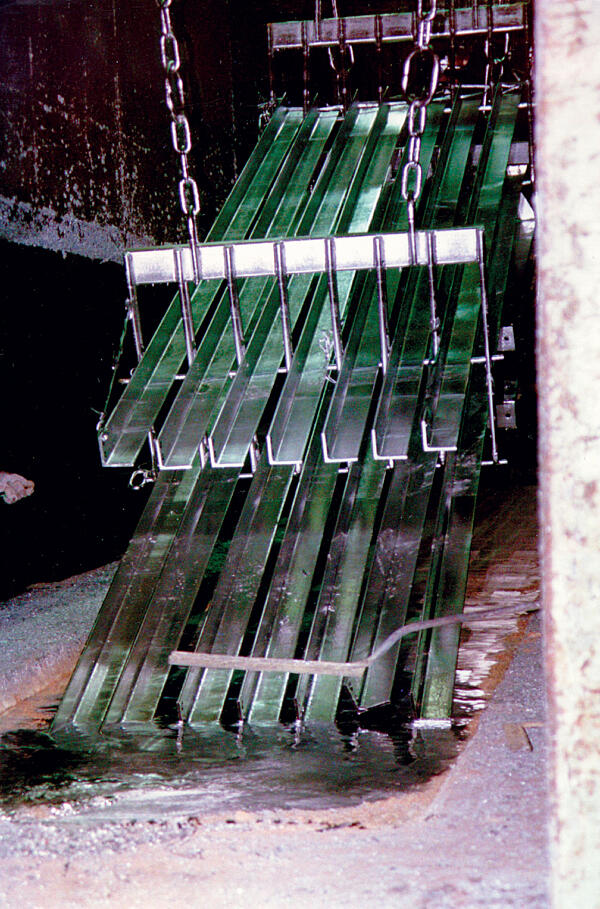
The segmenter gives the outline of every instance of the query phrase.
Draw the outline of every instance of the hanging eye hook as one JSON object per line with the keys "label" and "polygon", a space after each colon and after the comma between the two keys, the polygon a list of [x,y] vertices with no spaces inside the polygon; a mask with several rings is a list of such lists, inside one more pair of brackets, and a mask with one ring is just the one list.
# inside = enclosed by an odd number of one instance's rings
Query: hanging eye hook
{"label": "hanging eye hook", "polygon": [[132,490],[137,491],[141,490],[146,484],[153,483],[156,479],[156,472],[152,469],[138,468],[131,474],[128,485]]}

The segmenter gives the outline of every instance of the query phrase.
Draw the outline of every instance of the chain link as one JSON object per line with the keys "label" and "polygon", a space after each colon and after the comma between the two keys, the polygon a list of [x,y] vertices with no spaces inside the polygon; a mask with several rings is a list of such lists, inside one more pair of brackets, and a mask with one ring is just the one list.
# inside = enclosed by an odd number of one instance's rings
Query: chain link
{"label": "chain link", "polygon": [[410,251],[412,261],[416,261],[415,214],[416,203],[421,193],[423,182],[423,175],[420,160],[421,142],[425,131],[427,115],[427,107],[434,95],[438,84],[440,67],[439,58],[430,46],[432,23],[437,13],[437,0],[417,0],[414,33],[414,46],[404,63],[402,78],[402,90],[409,105],[407,126],[409,139],[406,158],[401,177],[401,192],[407,206]]}
{"label": "chain link", "polygon": [[200,209],[200,197],[197,183],[190,174],[188,157],[192,148],[191,132],[188,118],[185,111],[185,98],[183,82],[180,74],[181,58],[178,41],[172,27],[171,14],[172,0],[157,0],[160,11],[161,32],[160,43],[160,54],[165,76],[165,95],[166,103],[171,119],[171,137],[173,149],[179,157],[182,177],[178,185],[179,203],[186,222],[195,280],[200,281],[200,269],[198,255],[198,235],[196,219]]}

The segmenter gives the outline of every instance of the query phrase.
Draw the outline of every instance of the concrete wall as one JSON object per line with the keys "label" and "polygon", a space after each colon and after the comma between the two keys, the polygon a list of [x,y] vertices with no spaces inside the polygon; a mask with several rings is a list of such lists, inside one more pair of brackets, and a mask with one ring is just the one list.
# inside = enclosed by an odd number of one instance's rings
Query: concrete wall
{"label": "concrete wall", "polygon": [[538,358],[542,551],[548,684],[551,699],[553,898],[555,907],[600,907],[600,9],[596,0],[537,0],[536,21],[539,254]]}
{"label": "concrete wall", "polygon": [[[121,260],[124,246],[185,240],[177,198],[178,163],[172,150],[159,49],[159,10],[153,0],[1,0],[0,13],[0,238],[98,258]],[[201,192],[200,234],[205,233],[257,139],[258,105],[268,98],[266,22],[314,15],[313,0],[176,0],[170,9],[182,56],[182,72],[193,139],[191,166]],[[286,56],[291,77],[277,87],[288,90],[287,103],[297,103],[301,96],[301,56]],[[395,7],[413,0],[344,0],[345,13]],[[323,2],[323,13],[330,14],[330,4]]]}
{"label": "concrete wall", "polygon": [[[181,228],[176,193],[179,166],[171,147],[158,40],[160,32],[159,10],[154,2],[105,0],[13,0],[0,8],[0,237],[100,258],[121,258],[122,247],[137,242],[176,240]],[[181,43],[182,70],[194,140],[191,163],[202,192],[205,218],[209,226],[233,179],[235,159],[231,45],[229,4],[220,0],[189,0],[184,4],[174,4],[172,17]]]}

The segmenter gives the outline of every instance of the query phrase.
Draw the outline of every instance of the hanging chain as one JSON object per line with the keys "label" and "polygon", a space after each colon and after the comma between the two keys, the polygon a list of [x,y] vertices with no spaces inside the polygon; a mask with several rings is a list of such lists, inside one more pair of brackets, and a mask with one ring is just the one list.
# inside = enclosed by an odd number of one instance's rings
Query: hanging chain
{"label": "hanging chain", "polygon": [[171,134],[173,149],[179,157],[182,177],[179,182],[179,202],[186,222],[195,281],[200,281],[200,270],[198,256],[198,235],[196,219],[200,209],[200,201],[197,183],[190,174],[188,156],[192,147],[190,125],[185,110],[185,99],[183,82],[180,73],[181,61],[178,42],[173,30],[170,12],[172,0],[157,0],[160,11],[161,27],[160,48],[161,60],[165,75],[165,89],[166,103],[171,119]]}
{"label": "hanging chain", "polygon": [[432,24],[437,12],[437,0],[429,0],[429,7],[425,9],[425,0],[417,0],[417,5],[414,36],[414,48],[405,60],[402,78],[402,90],[409,104],[408,119],[408,133],[409,137],[407,158],[401,175],[401,192],[407,206],[407,212],[411,261],[416,262],[415,214],[416,204],[422,189],[423,177],[420,159],[421,142],[425,130],[427,115],[427,108],[436,91],[439,77],[440,65],[439,58],[430,46]]}
{"label": "hanging chain", "polygon": [[[348,102],[348,91],[347,87],[348,75],[355,62],[353,46],[346,41],[346,29],[345,20],[341,18],[338,11],[337,0],[331,0],[332,19],[337,20],[337,32],[339,61],[337,65],[334,59],[332,47],[328,47],[328,57],[330,66],[335,76],[337,88],[338,100],[342,105],[344,110],[347,110]],[[321,40],[322,5],[321,0],[315,0],[315,14],[314,19],[315,37],[317,41]]]}

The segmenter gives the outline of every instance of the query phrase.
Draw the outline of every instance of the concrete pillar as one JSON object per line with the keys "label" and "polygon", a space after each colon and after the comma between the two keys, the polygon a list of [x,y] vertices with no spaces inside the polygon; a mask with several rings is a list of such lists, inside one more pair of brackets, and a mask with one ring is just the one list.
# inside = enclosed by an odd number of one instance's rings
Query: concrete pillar
{"label": "concrete pillar", "polygon": [[538,366],[540,445],[539,449],[543,584],[547,673],[550,697],[551,792],[552,808],[551,845],[553,853],[552,890],[554,907],[600,907],[600,8],[597,0],[536,0],[537,159],[539,239]]}

